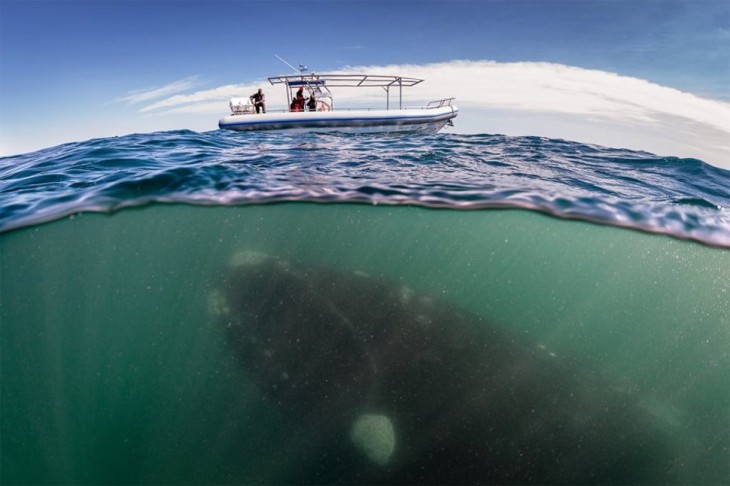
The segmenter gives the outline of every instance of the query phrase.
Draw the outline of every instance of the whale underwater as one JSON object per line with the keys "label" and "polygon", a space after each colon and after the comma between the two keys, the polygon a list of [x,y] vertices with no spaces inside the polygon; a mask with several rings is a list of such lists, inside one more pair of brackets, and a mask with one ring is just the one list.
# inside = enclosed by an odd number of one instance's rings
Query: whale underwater
{"label": "whale underwater", "polygon": [[274,462],[280,470],[276,482],[299,483],[471,484],[506,483],[676,483],[677,454],[665,428],[640,402],[640,398],[602,377],[600,373],[573,360],[557,356],[540,346],[444,301],[417,293],[401,284],[355,272],[346,272],[302,264],[251,251],[238,254],[211,296],[211,311],[222,328],[246,379],[254,383],[264,399],[291,428],[285,449]]}

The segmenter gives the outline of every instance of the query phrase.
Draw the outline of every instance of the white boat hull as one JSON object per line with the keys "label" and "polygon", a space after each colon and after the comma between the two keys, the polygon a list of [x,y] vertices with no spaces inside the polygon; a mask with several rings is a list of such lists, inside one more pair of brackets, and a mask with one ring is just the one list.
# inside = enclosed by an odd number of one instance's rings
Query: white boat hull
{"label": "white boat hull", "polygon": [[381,110],[320,111],[312,112],[277,112],[261,114],[249,114],[229,115],[220,119],[219,128],[240,131],[286,130],[292,130],[312,132],[354,132],[363,133],[408,132],[434,133],[441,129],[453,118],[457,116],[459,110],[454,106],[449,105],[436,108]]}

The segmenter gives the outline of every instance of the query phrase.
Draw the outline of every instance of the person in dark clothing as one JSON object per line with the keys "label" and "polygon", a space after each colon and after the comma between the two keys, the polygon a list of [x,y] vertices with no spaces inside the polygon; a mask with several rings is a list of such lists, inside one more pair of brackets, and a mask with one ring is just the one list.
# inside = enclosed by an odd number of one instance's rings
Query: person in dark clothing
{"label": "person in dark clothing", "polygon": [[308,110],[311,111],[316,111],[317,104],[316,101],[314,94],[312,93],[307,104]]}
{"label": "person in dark clothing", "polygon": [[296,94],[296,101],[298,105],[299,109],[299,111],[304,111],[305,103],[305,98],[303,92],[303,87],[300,87]]}
{"label": "person in dark clothing", "polygon": [[261,112],[266,113],[265,106],[265,95],[260,87],[257,92],[250,96],[250,100],[253,102],[257,113]]}

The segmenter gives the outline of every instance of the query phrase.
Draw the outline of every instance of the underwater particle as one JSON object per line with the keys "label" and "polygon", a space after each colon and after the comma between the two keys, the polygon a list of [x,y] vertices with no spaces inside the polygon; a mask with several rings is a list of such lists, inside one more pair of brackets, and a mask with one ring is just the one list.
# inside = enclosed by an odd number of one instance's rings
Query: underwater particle
{"label": "underwater particle", "polygon": [[366,414],[359,417],[355,422],[351,431],[351,439],[355,446],[359,449],[373,462],[381,466],[387,465],[394,451],[395,445],[395,433],[391,422],[389,418],[383,415]]}

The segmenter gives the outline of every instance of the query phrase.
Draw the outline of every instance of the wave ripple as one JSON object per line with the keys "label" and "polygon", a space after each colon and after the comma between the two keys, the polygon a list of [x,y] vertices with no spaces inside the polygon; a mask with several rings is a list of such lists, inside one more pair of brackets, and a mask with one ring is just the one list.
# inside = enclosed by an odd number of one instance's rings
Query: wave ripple
{"label": "wave ripple", "polygon": [[723,247],[730,247],[730,172],[698,161],[537,137],[510,137],[499,135],[465,135],[443,134],[426,137],[357,136],[340,134],[310,134],[294,136],[289,134],[174,131],[116,137],[62,145],[32,153],[0,159],[0,232],[40,223],[83,211],[108,211],[155,202],[227,205],[289,201],[356,202],[372,204],[408,204],[451,209],[520,208],[541,211],[552,215],[661,233]]}

